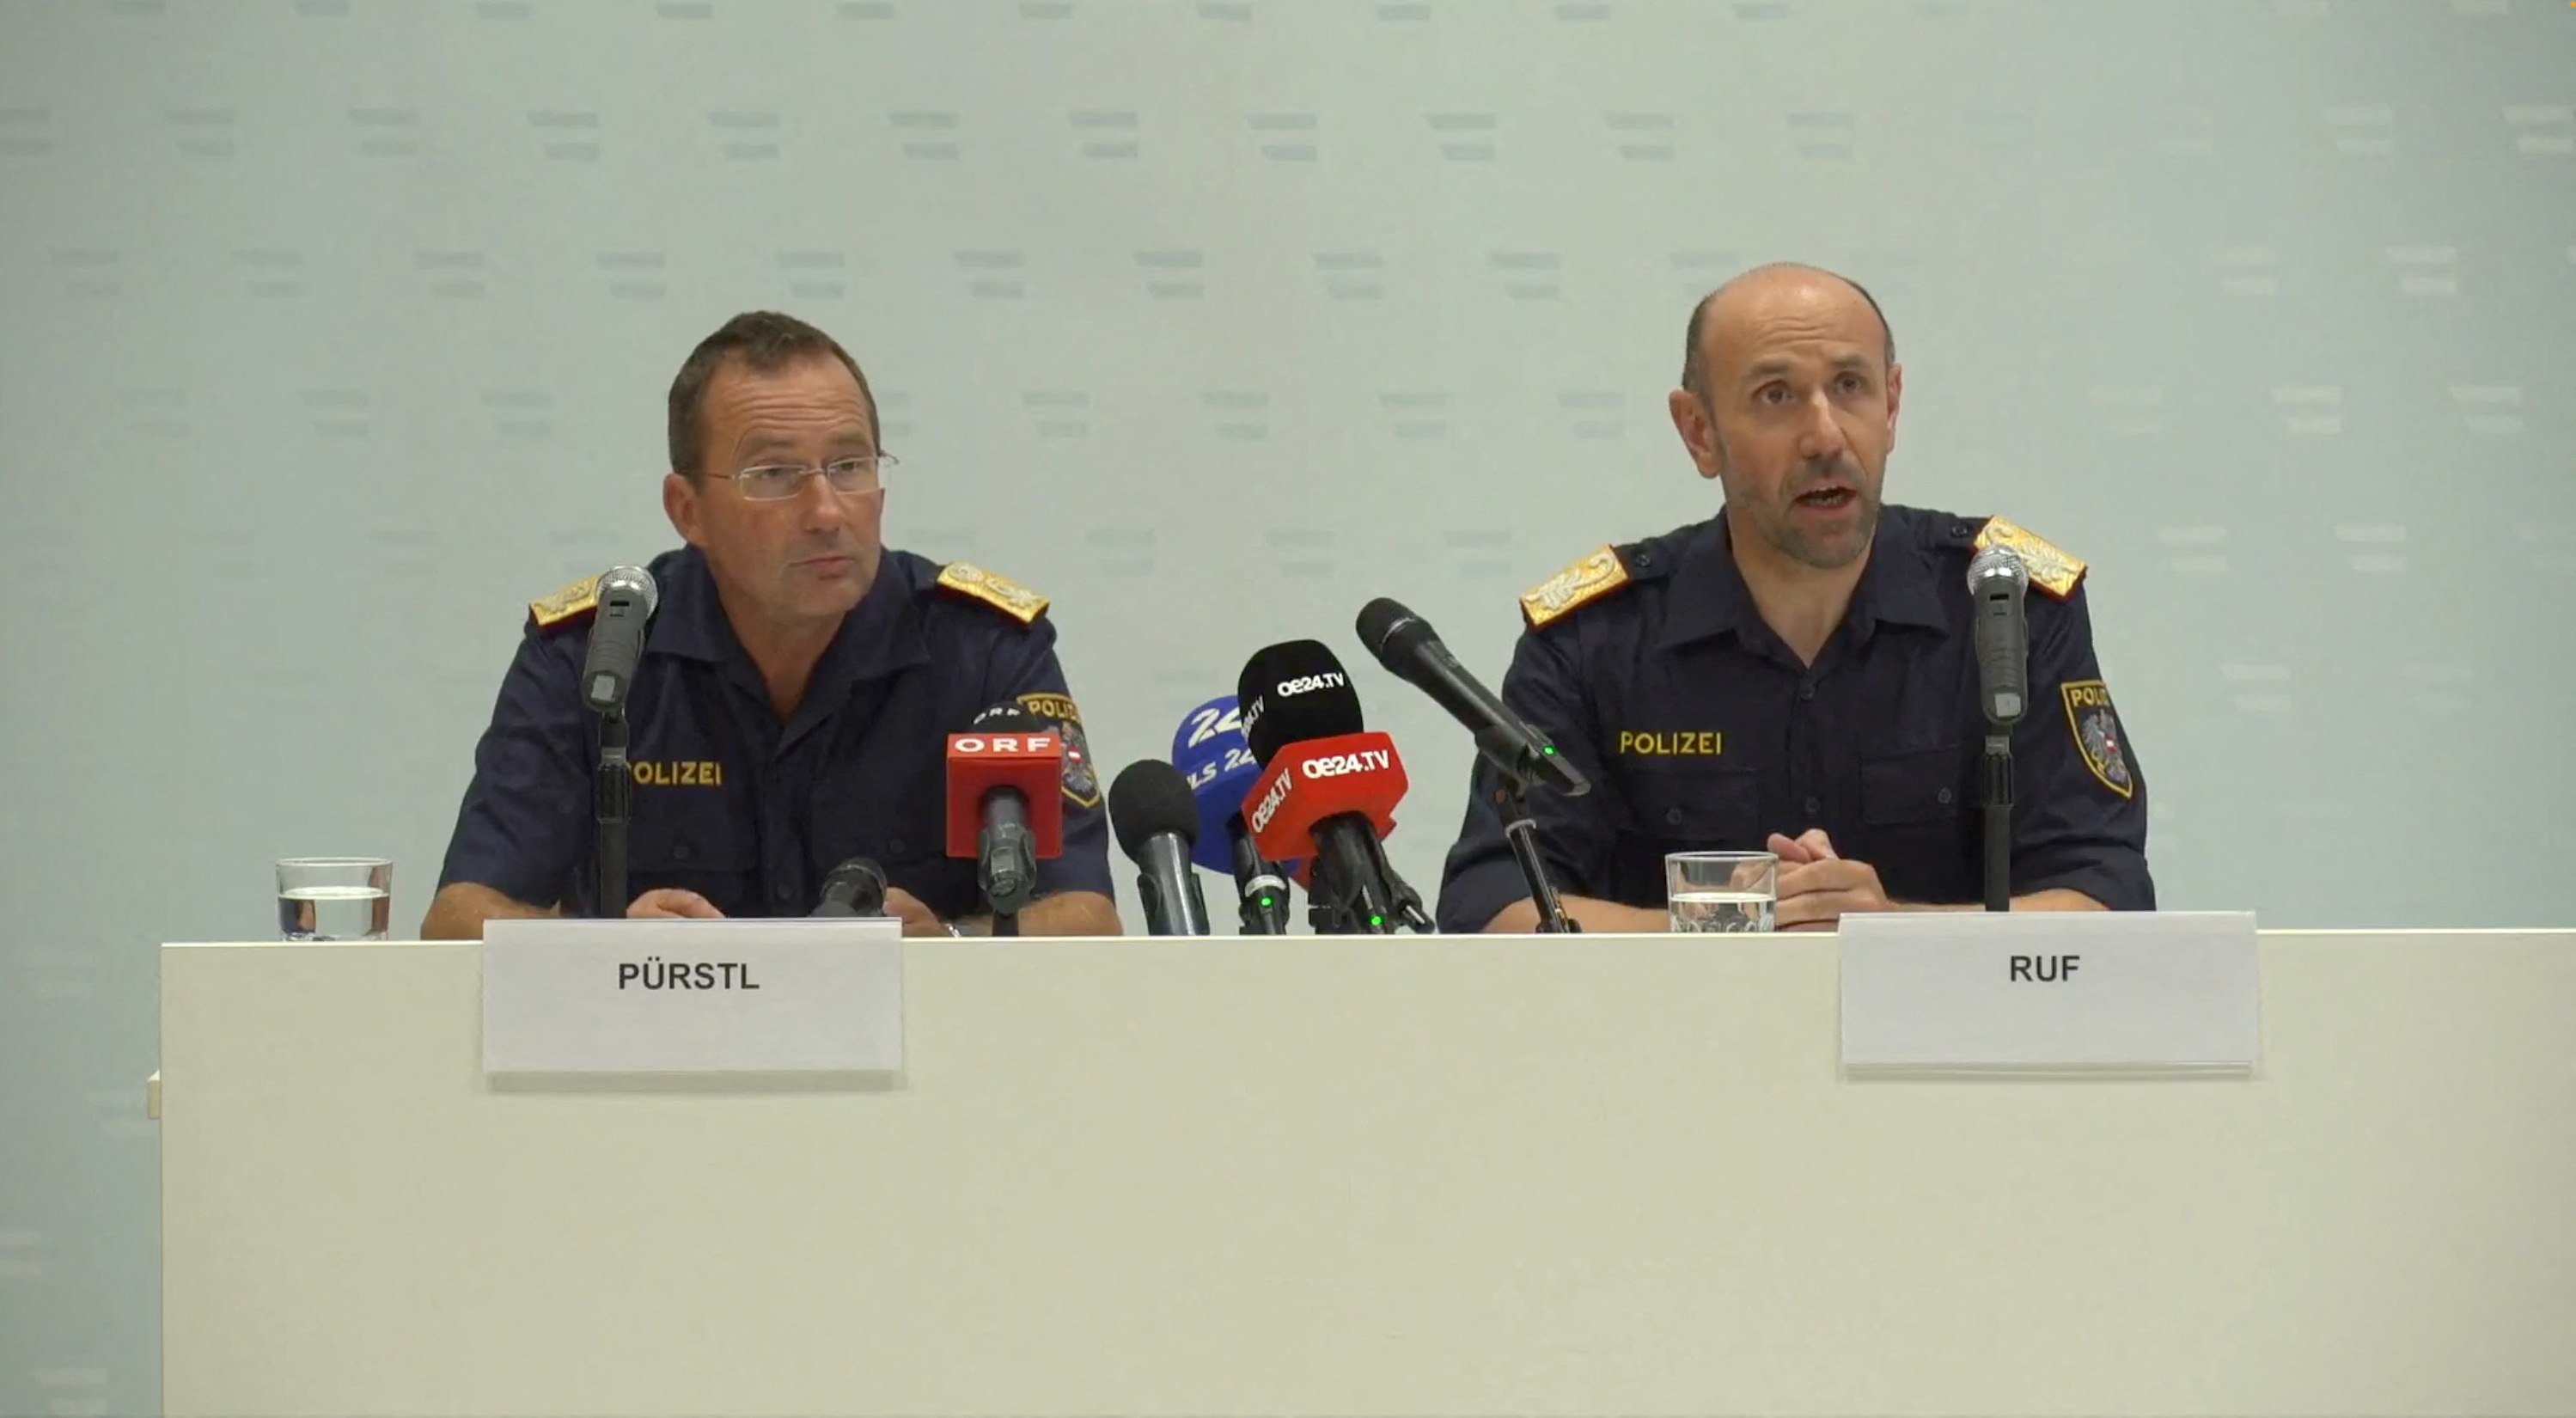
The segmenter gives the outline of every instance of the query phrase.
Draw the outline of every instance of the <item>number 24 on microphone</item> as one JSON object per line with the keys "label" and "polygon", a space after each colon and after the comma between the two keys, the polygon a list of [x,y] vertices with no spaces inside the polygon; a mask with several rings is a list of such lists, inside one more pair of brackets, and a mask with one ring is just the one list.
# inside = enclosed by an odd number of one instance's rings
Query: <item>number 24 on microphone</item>
{"label": "number 24 on microphone", "polygon": [[1249,749],[1237,747],[1229,749],[1221,760],[1213,760],[1188,774],[1188,785],[1194,792],[1227,773],[1257,767]]}

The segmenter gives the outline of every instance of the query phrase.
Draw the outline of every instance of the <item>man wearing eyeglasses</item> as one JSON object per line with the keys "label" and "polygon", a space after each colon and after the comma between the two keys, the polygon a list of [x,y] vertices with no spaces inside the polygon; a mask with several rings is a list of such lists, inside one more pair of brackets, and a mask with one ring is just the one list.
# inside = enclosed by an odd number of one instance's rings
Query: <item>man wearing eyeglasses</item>
{"label": "man wearing eyeglasses", "polygon": [[[1062,726],[1067,742],[1063,856],[1040,864],[1040,897],[1017,917],[1027,935],[1117,934],[1100,793],[1039,596],[996,575],[883,546],[884,477],[897,461],[881,449],[875,400],[856,362],[826,333],[788,316],[760,311],[735,317],[695,348],[670,387],[664,511],[687,545],[650,562],[660,596],[628,704],[634,774],[625,914],[637,917],[781,916],[809,913],[831,866],[855,856],[877,860],[889,876],[887,908],[914,935],[983,931],[974,861],[945,857],[945,740],[990,705],[1014,703]],[[489,918],[598,912],[592,785],[597,723],[577,692],[595,600],[594,578],[537,601],[483,737],[423,937],[476,938]]]}

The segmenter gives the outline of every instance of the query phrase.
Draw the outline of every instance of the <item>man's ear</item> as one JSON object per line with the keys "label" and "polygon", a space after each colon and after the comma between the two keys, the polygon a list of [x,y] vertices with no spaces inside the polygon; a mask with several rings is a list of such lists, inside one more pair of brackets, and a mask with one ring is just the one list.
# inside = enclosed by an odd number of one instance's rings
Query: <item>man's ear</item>
{"label": "man's ear", "polygon": [[1676,430],[1703,478],[1717,478],[1720,474],[1723,460],[1717,433],[1706,405],[1687,389],[1675,389],[1668,396],[1668,411]]}
{"label": "man's ear", "polygon": [[700,500],[700,488],[682,473],[672,472],[666,475],[662,491],[666,515],[676,531],[690,545],[703,547],[702,528],[703,509]]}
{"label": "man's ear", "polygon": [[1891,365],[1888,374],[1888,450],[1893,453],[1895,447],[1897,423],[1901,405],[1903,374],[1902,365]]}

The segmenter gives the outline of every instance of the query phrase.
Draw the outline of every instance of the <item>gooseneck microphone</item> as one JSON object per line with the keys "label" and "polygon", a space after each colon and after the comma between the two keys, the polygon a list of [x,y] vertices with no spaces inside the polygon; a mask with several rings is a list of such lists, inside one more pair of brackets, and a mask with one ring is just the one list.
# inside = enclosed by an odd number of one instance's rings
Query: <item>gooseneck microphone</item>
{"label": "gooseneck microphone", "polygon": [[1974,640],[1979,676],[1981,710],[1991,726],[2006,731],[2018,723],[2027,709],[2027,632],[2024,601],[2029,578],[2024,560],[2010,549],[1999,545],[1980,550],[1970,563],[1967,580],[1974,603]]}
{"label": "gooseneck microphone", "polygon": [[1112,829],[1122,849],[1139,867],[1138,887],[1151,935],[1207,936],[1211,933],[1204,898],[1192,862],[1192,851],[1199,829],[1199,810],[1186,779],[1176,767],[1158,760],[1141,760],[1129,765],[1113,782],[1106,798]]}
{"label": "gooseneck microphone", "polygon": [[594,588],[595,605],[580,684],[584,704],[600,716],[598,756],[594,776],[594,814],[597,825],[598,911],[603,918],[623,918],[627,909],[627,841],[631,810],[632,773],[628,757],[629,728],[624,709],[642,655],[647,627],[658,602],[658,589],[650,573],[640,567],[620,564],[603,573]]}
{"label": "gooseneck microphone", "polygon": [[649,572],[638,566],[620,565],[602,574],[595,590],[596,608],[592,619],[581,683],[585,703],[597,713],[613,714],[622,712],[641,658],[647,627],[658,603],[658,589]]}
{"label": "gooseneck microphone", "polygon": [[1971,560],[1966,579],[1973,603],[1974,651],[1977,659],[1980,709],[1989,726],[1984,739],[1983,892],[1985,910],[1998,912],[2010,910],[2011,818],[2015,796],[2010,736],[2027,709],[2028,649],[2025,598],[2030,575],[2022,557],[2007,547],[1996,545],[1979,550]]}
{"label": "gooseneck microphone", "polygon": [[1589,792],[1589,783],[1582,773],[1558,754],[1555,745],[1512,711],[1457,661],[1428,622],[1394,600],[1379,597],[1362,607],[1355,626],[1360,639],[1386,669],[1418,687],[1469,730],[1485,758],[1524,789],[1542,784],[1574,796]]}
{"label": "gooseneck microphone", "polygon": [[1589,781],[1546,739],[1457,662],[1428,622],[1391,598],[1379,598],[1362,607],[1356,620],[1357,634],[1384,667],[1424,691],[1470,731],[1482,756],[1499,777],[1497,806],[1505,820],[1505,832],[1544,933],[1575,933],[1580,927],[1565,912],[1545,869],[1526,795],[1534,787],[1549,787],[1572,797],[1588,793]]}

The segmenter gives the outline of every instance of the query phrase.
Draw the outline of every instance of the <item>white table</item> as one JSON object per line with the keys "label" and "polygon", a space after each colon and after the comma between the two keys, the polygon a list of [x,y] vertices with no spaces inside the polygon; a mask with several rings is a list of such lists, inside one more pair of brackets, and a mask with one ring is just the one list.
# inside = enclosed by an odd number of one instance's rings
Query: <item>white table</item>
{"label": "white table", "polygon": [[169,1414],[1905,1414],[2576,1415],[2576,932],[2265,933],[2265,1063],[2252,1080],[1846,1081],[1836,1069],[1836,955],[1832,937],[928,942],[907,947],[908,1076],[884,1092],[506,1091],[478,1071],[478,945],[178,945],[164,950],[162,1010],[166,1393]]}

